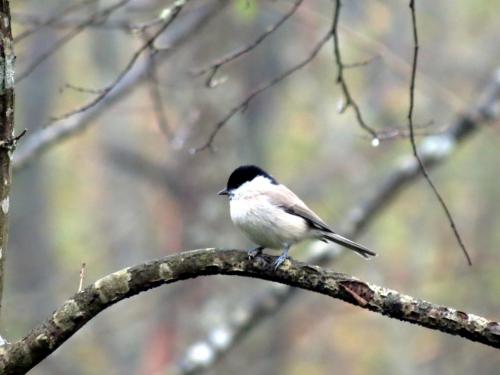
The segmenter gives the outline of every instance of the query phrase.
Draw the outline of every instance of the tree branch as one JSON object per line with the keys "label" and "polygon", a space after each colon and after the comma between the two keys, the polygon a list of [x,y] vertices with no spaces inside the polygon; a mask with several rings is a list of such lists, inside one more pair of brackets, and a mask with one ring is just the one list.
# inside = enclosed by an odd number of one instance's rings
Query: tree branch
{"label": "tree branch", "polygon": [[15,57],[13,49],[13,42],[11,28],[11,20],[9,2],[8,0],[0,0],[0,182],[0,280],[0,310],[1,312],[4,275],[4,261],[7,248],[8,232],[8,222],[9,200],[11,181],[11,159],[13,150],[17,140],[13,134],[14,130],[14,67]]}
{"label": "tree branch", "polygon": [[500,324],[479,316],[422,300],[385,288],[362,281],[348,275],[290,260],[286,261],[276,272],[271,266],[274,256],[262,256],[249,260],[246,251],[232,250],[202,249],[180,253],[124,269],[102,278],[69,299],[42,324],[34,329],[24,338],[12,344],[4,346],[0,354],[0,370],[2,374],[17,374],[26,372],[49,355],[97,314],[117,302],[158,286],[200,276],[215,275],[233,275],[250,277],[277,282],[326,295],[386,316],[455,335],[500,349]]}

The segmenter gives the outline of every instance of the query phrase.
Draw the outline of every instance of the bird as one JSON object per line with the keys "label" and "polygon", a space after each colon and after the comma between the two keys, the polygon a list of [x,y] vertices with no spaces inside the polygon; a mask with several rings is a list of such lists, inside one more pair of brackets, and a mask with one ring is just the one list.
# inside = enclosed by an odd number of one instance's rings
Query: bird
{"label": "bird", "polygon": [[336,243],[355,252],[365,258],[370,258],[378,255],[366,247],[336,233],[290,189],[284,185],[279,183],[276,179],[260,167],[253,165],[241,165],[230,174],[225,188],[218,192],[218,195],[229,196],[230,216],[233,223],[239,229],[253,242],[259,246],[248,251],[250,259],[260,255],[264,249],[282,249],[282,254],[273,261],[272,265],[276,271],[289,256],[288,255],[291,246],[308,239]]}

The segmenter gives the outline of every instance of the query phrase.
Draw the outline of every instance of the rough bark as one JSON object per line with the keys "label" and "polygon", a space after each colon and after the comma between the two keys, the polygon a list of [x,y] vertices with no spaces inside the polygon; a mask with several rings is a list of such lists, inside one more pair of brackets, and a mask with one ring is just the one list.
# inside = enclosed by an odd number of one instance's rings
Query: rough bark
{"label": "rough bark", "polygon": [[124,269],[109,275],[97,281],[69,299],[42,324],[34,329],[24,338],[12,344],[7,344],[0,348],[0,374],[21,374],[29,370],[54,351],[85,324],[100,312],[119,301],[158,286],[200,276],[221,274],[252,277],[281,283],[326,295],[383,315],[462,337],[500,349],[500,324],[482,317],[444,306],[438,305],[359,280],[351,276],[315,266],[288,260],[276,271],[270,266],[274,257],[264,256],[249,260],[246,252],[235,250],[202,249],[184,252]]}
{"label": "rough bark", "polygon": [[9,197],[11,182],[11,162],[12,152],[15,145],[15,141],[13,133],[14,125],[14,68],[15,56],[13,50],[13,42],[12,38],[10,9],[8,0],[0,0],[0,312],[1,312],[4,276],[4,265],[8,236],[8,223]]}

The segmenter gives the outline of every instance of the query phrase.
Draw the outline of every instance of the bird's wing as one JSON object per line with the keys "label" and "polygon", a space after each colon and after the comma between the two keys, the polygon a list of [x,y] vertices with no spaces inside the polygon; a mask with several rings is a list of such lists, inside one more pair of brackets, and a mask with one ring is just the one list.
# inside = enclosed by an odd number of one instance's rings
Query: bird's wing
{"label": "bird's wing", "polygon": [[315,228],[325,232],[334,233],[323,220],[316,214],[294,193],[284,185],[277,185],[269,194],[269,198],[271,203],[281,208],[288,213],[303,218],[311,228]]}

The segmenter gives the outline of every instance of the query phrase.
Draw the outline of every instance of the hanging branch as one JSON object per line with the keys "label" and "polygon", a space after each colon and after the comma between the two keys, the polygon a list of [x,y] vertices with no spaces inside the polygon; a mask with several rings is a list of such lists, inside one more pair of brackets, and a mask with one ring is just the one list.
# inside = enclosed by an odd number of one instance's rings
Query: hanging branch
{"label": "hanging branch", "polygon": [[422,174],[438,200],[442,208],[446,215],[455,237],[466,258],[467,262],[470,267],[472,264],[471,259],[457,228],[451,213],[444,200],[431,179],[417,149],[415,138],[413,121],[414,95],[419,46],[415,6],[414,0],[410,0],[410,8],[411,14],[414,49],[409,94],[409,98],[408,123],[410,135],[410,141],[414,157],[418,162]]}

